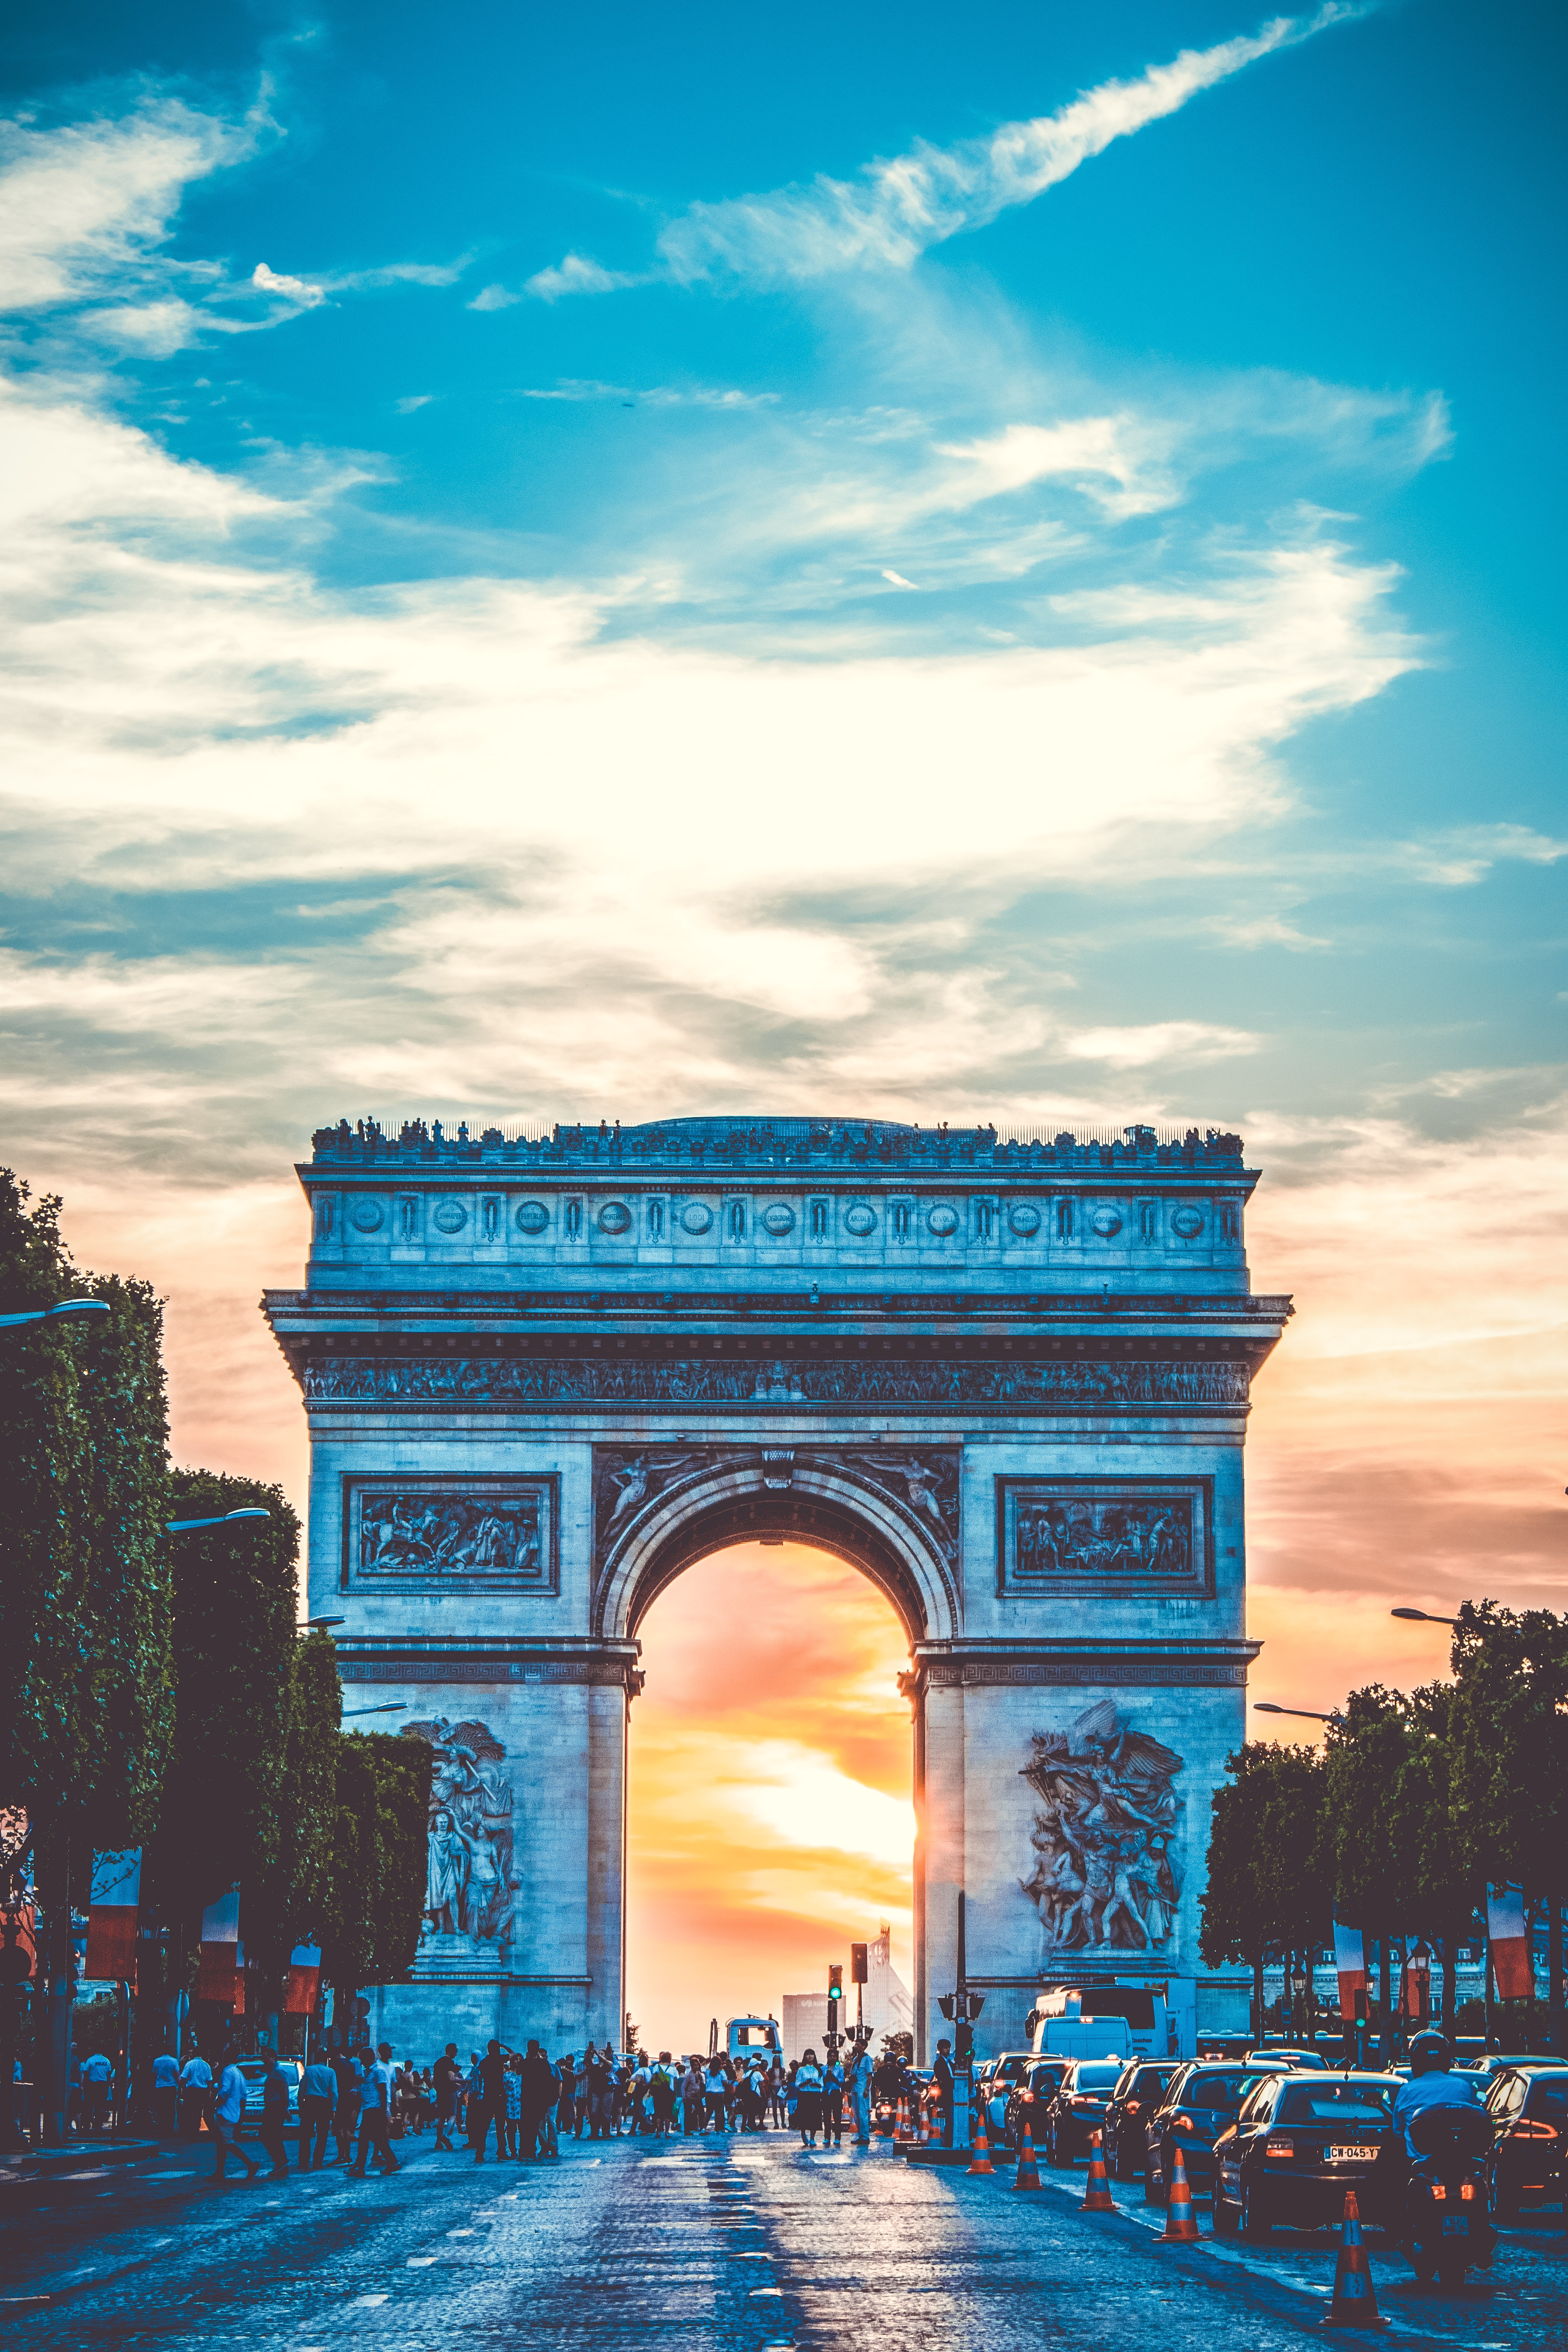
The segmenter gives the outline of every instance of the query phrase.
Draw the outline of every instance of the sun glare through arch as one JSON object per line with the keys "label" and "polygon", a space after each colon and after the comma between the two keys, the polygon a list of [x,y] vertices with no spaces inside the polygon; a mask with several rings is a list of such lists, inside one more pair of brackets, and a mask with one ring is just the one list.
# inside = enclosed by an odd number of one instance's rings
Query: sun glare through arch
{"label": "sun glare through arch", "polygon": [[705,2049],[710,2016],[782,2011],[783,1994],[826,1984],[826,1966],[889,1920],[895,1969],[912,1978],[911,1883],[915,1827],[910,1720],[895,1679],[908,1663],[908,1637],[886,1598],[849,1562],[796,1542],[736,1545],[695,1562],[658,1596],[639,1628],[647,1685],[632,1707],[627,1803],[627,2006],[647,2048]]}

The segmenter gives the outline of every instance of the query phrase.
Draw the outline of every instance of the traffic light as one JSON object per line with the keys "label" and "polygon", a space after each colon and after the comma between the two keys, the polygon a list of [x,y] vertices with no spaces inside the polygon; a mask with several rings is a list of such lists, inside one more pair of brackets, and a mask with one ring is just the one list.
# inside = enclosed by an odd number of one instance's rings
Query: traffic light
{"label": "traffic light", "polygon": [[851,1981],[857,1985],[866,1985],[868,1981],[868,1946],[865,1943],[851,1943]]}
{"label": "traffic light", "polygon": [[830,1964],[828,1971],[828,1998],[830,2004],[842,2003],[844,1997],[843,1968],[841,1964]]}

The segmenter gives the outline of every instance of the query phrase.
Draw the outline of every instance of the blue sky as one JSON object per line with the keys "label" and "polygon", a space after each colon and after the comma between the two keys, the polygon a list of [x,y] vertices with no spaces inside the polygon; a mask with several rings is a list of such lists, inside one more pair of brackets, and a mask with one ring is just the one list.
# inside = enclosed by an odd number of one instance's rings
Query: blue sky
{"label": "blue sky", "polygon": [[[1321,1360],[1534,1339],[1563,1318],[1541,1257],[1562,1188],[1563,24],[1545,7],[1346,6],[1277,18],[1193,6],[915,8],[638,11],[51,7],[10,28],[0,100],[7,696],[0,713],[9,846],[0,929],[12,1156],[80,1202],[110,1252],[166,1259],[195,1351],[228,1348],[245,1425],[293,1411],[232,1305],[298,1255],[285,1164],[321,1118],[424,1107],[573,1117],[775,1106],[1088,1125],[1142,1116],[1240,1126],[1271,1173],[1253,1224],[1267,1278],[1312,1291]],[[1409,1427],[1448,1460],[1457,1438],[1413,1402]],[[1541,1531],[1510,1538],[1522,1578],[1543,1572]]]}

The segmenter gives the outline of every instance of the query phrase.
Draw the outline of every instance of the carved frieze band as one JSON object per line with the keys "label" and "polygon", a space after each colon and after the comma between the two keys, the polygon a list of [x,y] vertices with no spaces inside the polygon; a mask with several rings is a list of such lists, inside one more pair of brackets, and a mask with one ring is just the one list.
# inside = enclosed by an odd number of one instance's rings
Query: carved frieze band
{"label": "carved frieze band", "polygon": [[455,1357],[421,1359],[342,1356],[310,1362],[303,1378],[306,1396],[313,1403],[421,1404],[446,1402],[500,1404],[617,1402],[731,1405],[990,1405],[1010,1410],[1056,1410],[1065,1406],[1113,1409],[1147,1404],[1237,1409],[1248,1399],[1248,1370],[1243,1361],[1174,1362],[1160,1360],[1060,1361],[923,1360],[640,1359]]}
{"label": "carved frieze band", "polygon": [[564,1660],[510,1662],[490,1658],[467,1659],[411,1657],[395,1662],[341,1660],[340,1669],[344,1684],[392,1683],[424,1685],[515,1684],[520,1685],[557,1685],[640,1688],[644,1677],[639,1670],[614,1658],[582,1657]]}
{"label": "carved frieze band", "polygon": [[656,1502],[734,1469],[760,1474],[765,1490],[786,1490],[803,1469],[820,1469],[850,1486],[872,1491],[917,1525],[927,1545],[935,1549],[949,1568],[956,1570],[960,1542],[961,1451],[956,1447],[770,1451],[653,1445],[636,1449],[610,1446],[594,1448],[595,1567],[596,1586],[602,1584],[624,1542]]}
{"label": "carved frieze band", "polygon": [[996,1479],[998,1591],[1002,1598],[1162,1593],[1213,1596],[1214,1580],[1213,1481],[1208,1478],[1111,1480],[1081,1476],[1037,1478],[999,1475]]}
{"label": "carved frieze band", "polygon": [[1103,1659],[1024,1662],[936,1660],[924,1663],[918,1675],[900,1678],[900,1682],[922,1683],[927,1689],[994,1686],[1241,1687],[1247,1684],[1246,1664],[1215,1659],[1193,1663],[1147,1662],[1110,1657]]}

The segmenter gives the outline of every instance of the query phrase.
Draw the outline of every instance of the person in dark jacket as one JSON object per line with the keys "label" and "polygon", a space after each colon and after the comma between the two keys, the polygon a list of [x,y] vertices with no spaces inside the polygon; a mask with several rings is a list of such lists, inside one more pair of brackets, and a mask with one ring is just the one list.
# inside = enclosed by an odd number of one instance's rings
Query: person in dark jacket
{"label": "person in dark jacket", "polygon": [[435,2096],[436,2149],[451,2152],[453,2147],[450,2131],[456,2115],[458,2085],[460,2078],[458,2063],[458,2044],[449,2042],[442,2056],[437,2060],[433,2071],[433,2081]]}
{"label": "person in dark jacket", "polygon": [[264,2056],[263,2103],[258,2138],[272,2161],[272,2179],[286,2178],[289,2168],[285,2151],[284,2132],[289,2110],[289,2086],[275,2051],[268,2050]]}
{"label": "person in dark jacket", "polygon": [[546,2115],[553,2105],[558,2094],[555,2074],[537,2039],[530,2039],[520,2068],[521,2096],[521,2128],[520,2154],[526,2159],[535,2155]]}
{"label": "person in dark jacket", "polygon": [[321,2168],[324,2162],[331,2120],[337,2098],[337,2081],[332,2066],[319,2055],[303,2069],[299,2103],[299,2168],[302,2171],[312,2167],[312,2135],[314,2141],[313,2168]]}
{"label": "person in dark jacket", "polygon": [[504,2154],[504,2131],[506,2116],[505,2084],[506,2062],[500,2041],[492,2037],[487,2043],[486,2054],[479,2063],[478,2113],[471,2131],[477,2161],[482,2163],[490,2125],[494,2124],[498,2158]]}
{"label": "person in dark jacket", "polygon": [[942,2145],[951,2148],[953,2141],[955,2097],[955,2079],[949,2040],[943,2039],[938,2041],[932,2084],[938,2095],[941,2108]]}
{"label": "person in dark jacket", "polygon": [[815,2050],[807,2049],[795,2073],[794,2085],[794,2120],[804,2146],[815,2146],[822,2117],[822,2074],[816,2063]]}

